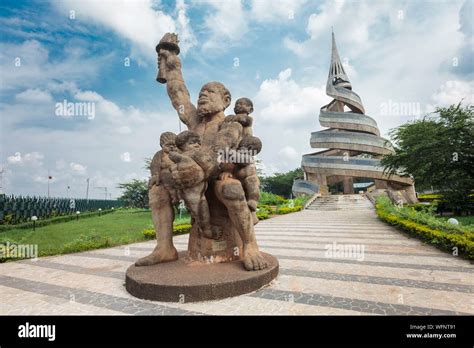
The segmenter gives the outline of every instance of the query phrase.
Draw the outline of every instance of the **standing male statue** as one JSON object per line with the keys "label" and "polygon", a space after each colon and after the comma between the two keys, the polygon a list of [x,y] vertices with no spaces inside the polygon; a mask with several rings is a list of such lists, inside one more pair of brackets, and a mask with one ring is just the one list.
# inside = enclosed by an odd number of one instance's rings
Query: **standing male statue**
{"label": "standing male statue", "polygon": [[[244,185],[230,173],[224,173],[221,166],[216,165],[217,172],[209,178],[205,196],[209,203],[211,223],[210,229],[216,232],[213,240],[199,234],[195,217],[193,217],[193,228],[191,232],[188,253],[194,259],[216,255],[217,262],[223,262],[238,258],[243,260],[244,266],[247,270],[260,270],[267,267],[267,261],[258,249],[254,229],[254,221],[247,200]],[[177,110],[180,120],[187,126],[188,130],[197,133],[200,138],[200,151],[207,151],[216,158],[217,144],[222,144],[222,138],[218,142],[220,129],[225,117],[224,110],[231,104],[231,94],[221,82],[209,82],[201,88],[196,106],[192,104],[189,92],[183,79],[179,55],[178,37],[174,34],[166,33],[157,46],[159,73],[156,81],[166,84],[168,94],[173,106]],[[157,245],[151,254],[137,261],[135,266],[146,266],[178,259],[178,254],[172,239],[174,214],[173,205],[183,198],[178,196],[176,187],[182,187],[182,183],[189,180],[189,172],[174,171],[170,176],[170,161],[176,148],[166,144],[166,139],[173,138],[169,135],[163,142],[163,150],[156,154],[152,166],[163,175],[152,176],[149,192],[149,202],[156,233]],[[242,133],[242,126],[235,124],[236,131]],[[255,209],[252,203],[250,208]]]}

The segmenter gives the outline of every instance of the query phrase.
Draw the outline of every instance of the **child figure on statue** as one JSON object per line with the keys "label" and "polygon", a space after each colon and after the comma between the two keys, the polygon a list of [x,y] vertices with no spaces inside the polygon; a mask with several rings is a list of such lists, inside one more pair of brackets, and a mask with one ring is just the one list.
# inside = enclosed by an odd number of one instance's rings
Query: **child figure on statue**
{"label": "child figure on statue", "polygon": [[208,238],[217,238],[220,236],[213,236],[211,227],[209,207],[205,195],[208,184],[208,179],[214,172],[216,168],[215,161],[205,151],[201,149],[201,139],[199,135],[192,131],[184,131],[177,135],[175,141],[179,151],[171,152],[168,157],[176,164],[171,169],[172,175],[178,188],[179,195],[184,201],[196,222],[202,234]]}

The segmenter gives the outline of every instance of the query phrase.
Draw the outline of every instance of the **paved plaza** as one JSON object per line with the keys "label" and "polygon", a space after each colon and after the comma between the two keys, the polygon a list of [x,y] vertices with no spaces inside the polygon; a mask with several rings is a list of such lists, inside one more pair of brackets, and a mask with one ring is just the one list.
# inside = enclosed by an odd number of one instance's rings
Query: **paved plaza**
{"label": "paved plaza", "polygon": [[[280,274],[270,285],[253,293],[218,301],[194,303],[168,303],[147,301],[135,298],[127,293],[124,286],[126,269],[138,258],[147,255],[154,247],[155,241],[145,242],[87,252],[0,264],[0,315],[92,315],[96,314],[111,315],[263,315],[474,315],[474,267],[470,262],[450,255],[409,237],[392,227],[378,220],[371,204],[364,196],[356,195],[331,197],[330,204],[320,205],[317,200],[311,209],[262,221],[256,227],[257,238],[261,249],[276,256],[280,263]],[[188,235],[174,237],[177,250],[186,250]],[[327,255],[328,245],[336,251],[338,247],[346,247],[346,253]]]}

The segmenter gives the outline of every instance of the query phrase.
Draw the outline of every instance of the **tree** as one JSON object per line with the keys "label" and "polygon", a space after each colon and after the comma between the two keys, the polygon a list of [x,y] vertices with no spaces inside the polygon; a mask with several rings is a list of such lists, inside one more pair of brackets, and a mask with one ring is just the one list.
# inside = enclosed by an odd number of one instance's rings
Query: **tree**
{"label": "tree", "polygon": [[261,189],[264,191],[269,192],[289,198],[292,193],[292,186],[295,179],[303,177],[303,172],[301,168],[296,169],[285,173],[276,173],[271,176],[261,178]]}
{"label": "tree", "polygon": [[139,180],[135,179],[127,183],[121,183],[117,186],[121,189],[124,190],[122,196],[118,199],[125,201],[126,205],[130,207],[139,208],[148,208],[148,185],[146,180]]}
{"label": "tree", "polygon": [[442,194],[448,208],[458,211],[466,208],[469,204],[469,195],[474,188],[474,130],[474,109],[472,105],[464,107],[459,104],[446,107],[438,107],[433,115],[427,115],[422,119],[407,123],[391,131],[390,135],[394,143],[395,153],[384,157],[382,161],[385,172],[391,174],[412,174],[418,189],[434,188]]}

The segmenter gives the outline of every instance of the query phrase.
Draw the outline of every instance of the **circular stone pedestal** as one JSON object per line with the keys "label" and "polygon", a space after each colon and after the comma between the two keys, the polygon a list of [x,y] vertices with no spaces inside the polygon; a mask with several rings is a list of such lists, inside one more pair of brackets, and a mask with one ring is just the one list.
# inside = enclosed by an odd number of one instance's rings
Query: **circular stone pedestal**
{"label": "circular stone pedestal", "polygon": [[126,288],[129,293],[136,297],[149,300],[184,303],[202,301],[222,299],[248,293],[257,290],[272,281],[278,275],[279,267],[277,259],[271,255],[262,252],[268,263],[267,269],[256,271],[246,271],[241,260],[222,263],[207,264],[189,263],[185,261],[187,252],[179,252],[179,260],[150,266],[137,267],[133,265],[129,267],[126,273]]}

